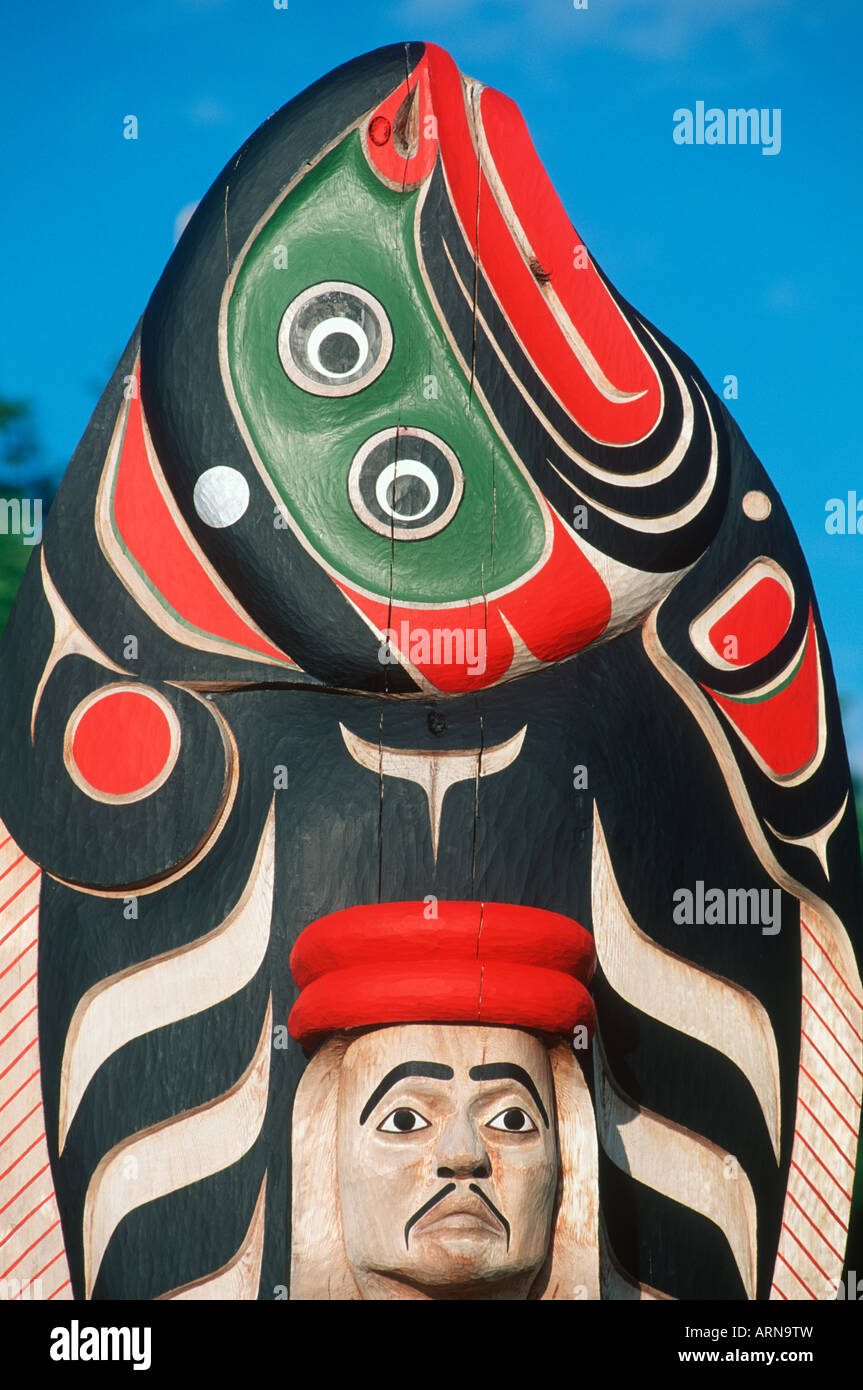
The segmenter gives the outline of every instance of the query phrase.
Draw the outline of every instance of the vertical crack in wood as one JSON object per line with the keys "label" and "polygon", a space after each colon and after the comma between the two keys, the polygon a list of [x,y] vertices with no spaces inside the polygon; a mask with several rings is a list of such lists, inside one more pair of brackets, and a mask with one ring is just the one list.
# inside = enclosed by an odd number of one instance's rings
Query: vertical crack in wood
{"label": "vertical crack in wood", "polygon": [[474,805],[471,874],[471,897],[475,895],[476,860],[477,848],[478,817],[479,784],[482,773],[482,762],[484,742],[484,727],[482,713],[479,717],[480,731],[480,739],[477,759],[474,792]]}

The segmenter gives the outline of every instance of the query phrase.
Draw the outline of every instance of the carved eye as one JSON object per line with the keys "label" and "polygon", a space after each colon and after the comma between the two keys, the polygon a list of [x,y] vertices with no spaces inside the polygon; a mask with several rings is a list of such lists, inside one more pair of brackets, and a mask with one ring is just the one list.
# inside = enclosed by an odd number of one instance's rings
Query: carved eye
{"label": "carved eye", "polygon": [[537,1126],[527,1112],[520,1107],[509,1107],[488,1122],[487,1127],[499,1131],[525,1133],[537,1130]]}
{"label": "carved eye", "polygon": [[381,1124],[377,1127],[379,1131],[389,1133],[411,1133],[429,1127],[429,1122],[415,1110],[405,1107],[392,1111]]}
{"label": "carved eye", "polygon": [[353,510],[366,527],[387,538],[411,541],[429,537],[444,529],[456,513],[463,493],[464,475],[455,453],[443,440],[423,429],[410,426],[396,426],[379,431],[364,443],[354,456],[348,476],[348,495]]}
{"label": "carved eye", "polygon": [[281,363],[288,377],[304,391],[320,396],[347,396],[364,389],[381,373],[389,360],[393,345],[392,328],[383,306],[370,293],[358,286],[341,282],[325,282],[307,288],[293,300],[282,316],[278,334],[278,350]]}

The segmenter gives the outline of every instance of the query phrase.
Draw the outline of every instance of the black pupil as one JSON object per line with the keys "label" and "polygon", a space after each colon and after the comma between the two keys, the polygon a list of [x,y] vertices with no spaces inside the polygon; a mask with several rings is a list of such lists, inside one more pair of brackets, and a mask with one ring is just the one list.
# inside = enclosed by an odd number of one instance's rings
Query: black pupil
{"label": "black pupil", "polygon": [[360,347],[351,335],[340,331],[334,331],[325,336],[319,347],[319,360],[327,371],[335,373],[348,373],[355,368],[360,356]]}
{"label": "black pupil", "polygon": [[398,464],[396,464],[396,476],[387,489],[387,495],[390,507],[404,516],[412,516],[422,512],[429,502],[429,489],[425,481],[411,475],[398,477]]}
{"label": "black pupil", "polygon": [[413,1112],[406,1109],[395,1111],[393,1121],[396,1129],[400,1131],[411,1131],[415,1126],[415,1116]]}
{"label": "black pupil", "polygon": [[526,1118],[522,1110],[514,1108],[506,1111],[503,1117],[504,1125],[508,1130],[515,1131],[520,1130],[524,1128]]}

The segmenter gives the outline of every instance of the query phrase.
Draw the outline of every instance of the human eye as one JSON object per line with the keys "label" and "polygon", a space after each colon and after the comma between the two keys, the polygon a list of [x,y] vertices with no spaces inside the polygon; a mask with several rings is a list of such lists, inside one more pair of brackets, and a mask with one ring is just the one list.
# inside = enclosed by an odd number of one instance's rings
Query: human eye
{"label": "human eye", "polygon": [[399,1107],[390,1113],[377,1127],[378,1131],[388,1133],[413,1133],[428,1127],[430,1122],[417,1111],[409,1107]]}
{"label": "human eye", "polygon": [[511,1106],[502,1111],[491,1120],[487,1122],[487,1127],[498,1131],[514,1133],[525,1133],[537,1130],[537,1126],[527,1111],[518,1106]]}

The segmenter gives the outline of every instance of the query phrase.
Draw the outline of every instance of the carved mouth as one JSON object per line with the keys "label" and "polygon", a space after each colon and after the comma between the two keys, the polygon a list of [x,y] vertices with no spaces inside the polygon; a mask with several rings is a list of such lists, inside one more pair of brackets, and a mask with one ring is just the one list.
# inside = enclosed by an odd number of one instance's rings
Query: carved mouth
{"label": "carved mouth", "polygon": [[439,1228],[455,1236],[462,1235],[481,1234],[489,1232],[508,1240],[508,1233],[502,1222],[478,1195],[472,1191],[468,1193],[456,1193],[440,1202],[419,1221],[414,1228],[414,1235],[426,1233],[442,1234]]}

